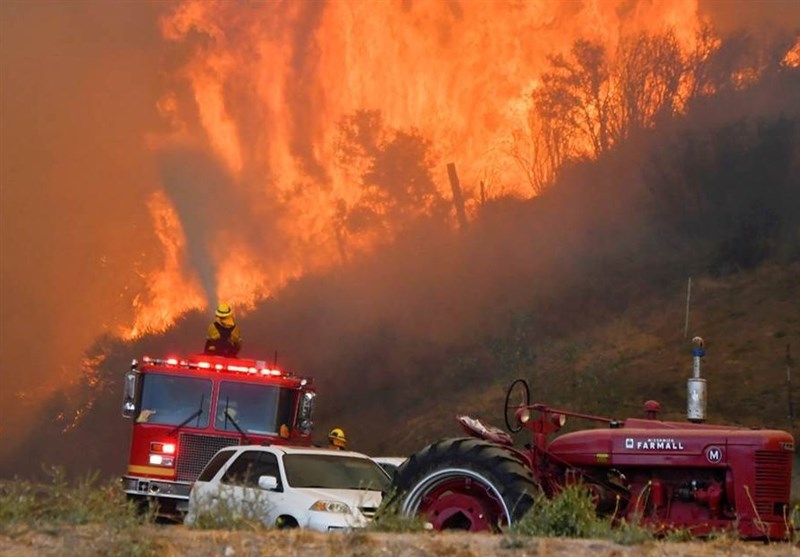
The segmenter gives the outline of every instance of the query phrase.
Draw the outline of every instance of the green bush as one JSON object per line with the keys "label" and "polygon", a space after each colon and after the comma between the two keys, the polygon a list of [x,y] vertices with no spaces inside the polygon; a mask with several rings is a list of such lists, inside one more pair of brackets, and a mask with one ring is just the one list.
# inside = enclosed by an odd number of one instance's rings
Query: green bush
{"label": "green bush", "polygon": [[88,554],[111,555],[122,557],[152,557],[159,554],[158,544],[151,537],[139,535],[141,525],[154,521],[154,515],[139,513],[134,503],[127,500],[116,479],[106,482],[100,481],[97,473],[92,473],[72,483],[68,481],[63,468],[53,467],[45,469],[48,480],[40,484],[18,479],[0,481],[0,535],[15,537],[30,531],[43,532],[59,537],[73,530],[75,526],[98,525],[102,533],[94,539],[95,548]]}
{"label": "green bush", "polygon": [[653,534],[645,528],[622,521],[618,524],[612,524],[612,519],[598,516],[595,511],[595,505],[589,492],[581,485],[572,485],[567,487],[555,497],[549,498],[543,494],[537,495],[531,508],[523,517],[509,528],[507,535],[513,539],[522,536],[531,536],[611,539],[619,543],[626,544],[642,543],[654,538]]}
{"label": "green bush", "polygon": [[265,503],[259,491],[253,499],[245,499],[220,497],[207,501],[198,501],[196,504],[198,508],[196,520],[192,527],[198,529],[204,529],[244,530],[255,531],[269,527],[261,522],[265,512]]}
{"label": "green bush", "polygon": [[422,532],[431,528],[430,524],[425,521],[423,517],[419,516],[413,517],[403,517],[392,509],[387,509],[377,515],[367,526],[367,531],[382,532]]}
{"label": "green bush", "polygon": [[120,528],[152,520],[152,516],[140,515],[133,504],[128,502],[117,481],[101,482],[96,471],[72,483],[68,482],[63,468],[52,467],[45,470],[49,480],[43,483],[34,483],[17,479],[0,482],[0,532],[23,525],[32,526],[46,523],[52,525],[66,524],[71,525],[101,523]]}

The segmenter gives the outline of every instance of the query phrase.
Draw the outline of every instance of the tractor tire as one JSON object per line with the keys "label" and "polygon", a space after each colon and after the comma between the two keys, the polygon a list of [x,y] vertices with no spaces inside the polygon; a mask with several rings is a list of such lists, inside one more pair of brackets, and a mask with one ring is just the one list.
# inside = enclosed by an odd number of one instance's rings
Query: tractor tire
{"label": "tractor tire", "polygon": [[534,497],[540,490],[532,472],[521,455],[512,449],[471,437],[440,440],[430,445],[410,457],[396,472],[393,482],[393,490],[386,501],[385,508],[405,518],[420,517],[430,523],[435,530],[456,529],[475,531],[498,531],[522,517],[532,505]]}

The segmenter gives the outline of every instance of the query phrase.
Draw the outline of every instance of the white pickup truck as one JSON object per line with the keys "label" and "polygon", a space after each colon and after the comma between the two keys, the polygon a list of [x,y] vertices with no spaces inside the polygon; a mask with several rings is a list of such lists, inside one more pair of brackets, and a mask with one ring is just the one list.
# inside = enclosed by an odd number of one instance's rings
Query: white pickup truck
{"label": "white pickup truck", "polygon": [[380,505],[382,494],[388,491],[391,482],[388,476],[378,464],[362,453],[308,447],[247,445],[225,448],[216,453],[203,470],[191,489],[188,512],[184,522],[190,526],[202,525],[204,516],[217,523],[224,522],[225,518],[258,522],[266,526],[284,528],[299,527],[325,531],[365,527]]}

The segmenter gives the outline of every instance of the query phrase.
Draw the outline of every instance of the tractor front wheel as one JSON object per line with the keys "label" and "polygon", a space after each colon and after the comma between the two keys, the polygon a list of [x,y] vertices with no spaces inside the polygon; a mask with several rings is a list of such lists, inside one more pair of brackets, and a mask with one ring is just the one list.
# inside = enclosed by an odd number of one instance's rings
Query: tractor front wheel
{"label": "tractor front wheel", "polygon": [[538,487],[522,456],[510,448],[496,445],[474,438],[445,439],[432,444],[412,456],[398,469],[393,483],[394,491],[388,502],[403,517],[419,516],[431,523],[435,530],[456,529],[475,531],[497,531],[519,519],[530,507]]}

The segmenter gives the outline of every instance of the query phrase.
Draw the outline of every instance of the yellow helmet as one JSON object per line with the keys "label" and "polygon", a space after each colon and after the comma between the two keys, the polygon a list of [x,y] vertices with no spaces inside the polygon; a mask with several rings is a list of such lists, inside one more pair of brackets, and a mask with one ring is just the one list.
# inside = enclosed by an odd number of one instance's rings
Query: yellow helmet
{"label": "yellow helmet", "polygon": [[230,305],[225,303],[220,303],[217,308],[215,314],[216,318],[226,319],[224,318],[232,317],[233,313]]}
{"label": "yellow helmet", "polygon": [[344,448],[346,444],[346,437],[344,431],[340,428],[335,428],[330,431],[328,436],[330,443],[334,446]]}

